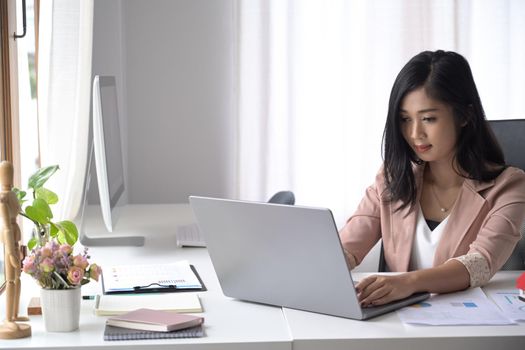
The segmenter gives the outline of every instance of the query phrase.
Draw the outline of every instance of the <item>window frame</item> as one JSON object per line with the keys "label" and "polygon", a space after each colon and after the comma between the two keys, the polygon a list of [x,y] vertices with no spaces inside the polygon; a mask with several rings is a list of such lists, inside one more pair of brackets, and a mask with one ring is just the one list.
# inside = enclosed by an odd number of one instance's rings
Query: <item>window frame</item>
{"label": "window frame", "polygon": [[[13,186],[20,187],[20,149],[19,128],[18,91],[18,61],[17,63],[18,50],[17,43],[14,37],[15,32],[17,32],[17,21],[16,17],[17,9],[17,0],[9,0],[5,1],[0,1],[0,88],[0,160],[7,160],[13,164],[14,172]],[[5,290],[6,280],[0,286],[0,295]],[[4,259],[4,250],[0,252],[2,255],[0,259]]]}

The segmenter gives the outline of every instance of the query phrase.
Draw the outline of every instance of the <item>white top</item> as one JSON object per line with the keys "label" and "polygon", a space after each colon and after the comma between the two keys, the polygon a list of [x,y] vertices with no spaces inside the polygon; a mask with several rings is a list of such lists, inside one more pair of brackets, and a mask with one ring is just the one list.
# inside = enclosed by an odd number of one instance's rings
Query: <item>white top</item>
{"label": "white top", "polygon": [[433,266],[435,251],[448,221],[448,216],[432,231],[429,227],[423,215],[422,209],[420,207],[417,222],[415,235],[413,243],[409,268],[411,271],[421,269],[434,267]]}

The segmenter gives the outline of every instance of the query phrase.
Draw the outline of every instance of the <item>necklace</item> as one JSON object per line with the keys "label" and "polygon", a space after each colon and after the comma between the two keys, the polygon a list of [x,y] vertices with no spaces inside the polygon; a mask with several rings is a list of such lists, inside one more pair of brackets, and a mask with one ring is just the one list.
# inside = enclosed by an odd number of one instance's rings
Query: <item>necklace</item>
{"label": "necklace", "polygon": [[443,206],[436,193],[435,190],[434,184],[435,184],[433,180],[431,183],[431,190],[440,208],[440,211],[444,213],[448,211],[448,207],[447,209],[445,206]]}

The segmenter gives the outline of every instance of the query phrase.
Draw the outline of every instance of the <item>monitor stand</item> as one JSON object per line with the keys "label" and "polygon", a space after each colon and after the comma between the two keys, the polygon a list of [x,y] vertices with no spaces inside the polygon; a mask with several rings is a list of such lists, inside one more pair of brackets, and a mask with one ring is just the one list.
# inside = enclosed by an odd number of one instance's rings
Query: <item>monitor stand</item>
{"label": "monitor stand", "polygon": [[143,246],[145,241],[145,237],[141,236],[129,236],[107,237],[89,237],[83,233],[80,233],[79,240],[83,246],[89,247],[116,246]]}
{"label": "monitor stand", "polygon": [[120,246],[144,246],[145,241],[145,237],[141,236],[123,236],[101,237],[89,237],[85,232],[86,230],[84,221],[85,219],[88,194],[91,183],[91,170],[93,166],[93,158],[94,148],[92,143],[88,145],[88,158],[86,170],[85,181],[83,196],[81,200],[80,218],[79,233],[78,239],[83,246],[88,247],[100,247],[107,246],[111,247]]}

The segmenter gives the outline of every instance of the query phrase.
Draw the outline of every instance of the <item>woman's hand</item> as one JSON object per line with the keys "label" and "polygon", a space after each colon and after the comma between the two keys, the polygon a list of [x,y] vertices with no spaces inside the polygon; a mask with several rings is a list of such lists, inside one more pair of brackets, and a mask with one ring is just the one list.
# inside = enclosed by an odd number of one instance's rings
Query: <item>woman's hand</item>
{"label": "woman's hand", "polygon": [[380,275],[373,275],[365,278],[359,282],[356,286],[359,301],[363,307],[381,305],[397,300],[402,299],[409,296],[415,292],[409,273],[402,273],[404,274],[390,276]]}
{"label": "woman's hand", "polygon": [[463,290],[469,287],[470,283],[470,275],[464,264],[455,259],[451,259],[443,264],[436,267],[408,272],[395,275],[373,275],[365,278],[356,285],[359,300],[362,306],[369,306],[382,305],[389,302],[405,298],[416,292],[426,291],[432,293],[445,293]]}

